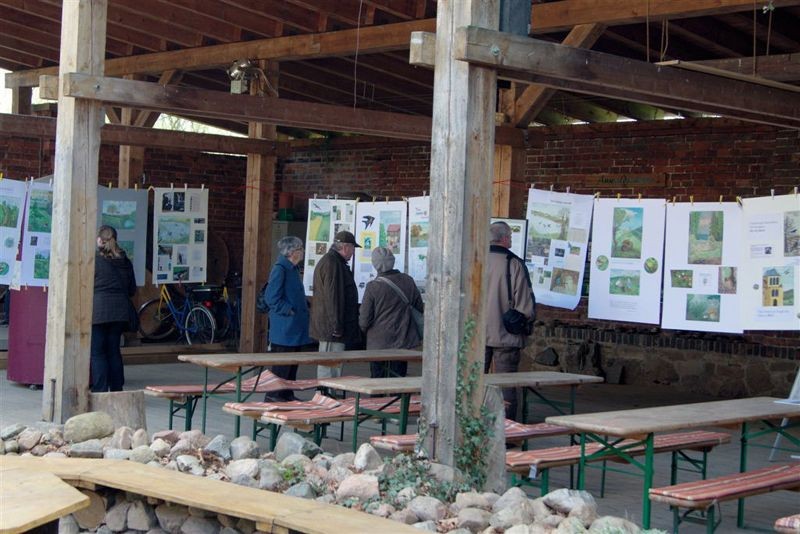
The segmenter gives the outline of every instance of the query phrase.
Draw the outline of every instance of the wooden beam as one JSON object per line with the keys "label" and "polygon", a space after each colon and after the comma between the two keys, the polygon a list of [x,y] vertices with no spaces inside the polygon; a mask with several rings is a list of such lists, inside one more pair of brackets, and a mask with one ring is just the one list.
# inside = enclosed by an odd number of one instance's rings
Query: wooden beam
{"label": "wooden beam", "polygon": [[26,88],[23,87],[19,88],[11,89],[12,95],[12,100],[11,111],[13,114],[26,115],[30,115],[32,110],[32,92],[31,88]]}
{"label": "wooden beam", "polygon": [[800,94],[757,85],[737,80],[723,79],[711,75],[675,69],[587,50],[573,48],[524,37],[519,37],[474,27],[458,29],[458,47],[455,58],[478,65],[495,67],[500,77],[520,81],[534,82],[566,90],[652,104],[656,106],[724,115],[744,120],[800,129]]}
{"label": "wooden beam", "polygon": [[[98,168],[102,111],[98,102],[71,98],[63,94],[59,96],[53,195],[52,229],[46,337],[43,400],[43,420],[63,423],[74,415],[87,411],[89,400],[89,367],[93,302]],[[60,64],[64,70],[83,72],[89,75],[102,76],[105,46],[107,0],[74,0],[63,4]]]}
{"label": "wooden beam", "polygon": [[[290,148],[288,144],[275,141],[266,141],[230,136],[173,131],[139,127],[104,124],[100,131],[102,144],[113,145],[127,144],[134,146],[180,150],[205,151],[235,154],[248,154],[252,153],[284,157],[289,156]],[[56,119],[47,117],[21,116],[10,114],[0,114],[0,133],[4,135],[40,138],[56,138]]]}
{"label": "wooden beam", "polygon": [[[368,54],[407,49],[411,31],[434,31],[435,19],[421,20],[316,34],[297,35],[164,52],[153,53],[107,60],[105,71],[110,77],[133,73],[157,74],[170,69],[191,70],[200,70],[229,65],[235,60],[243,58],[271,59],[280,61],[352,55],[358,50],[358,54]],[[6,74],[6,88],[38,85],[40,75],[53,75],[58,73],[57,68],[44,68]]]}
{"label": "wooden beam", "polygon": [[524,218],[523,204],[527,199],[524,193],[527,188],[525,180],[525,149],[496,144],[494,150],[494,165],[492,191],[492,208],[491,212],[493,217],[516,218]]}
{"label": "wooden beam", "polygon": [[800,53],[788,54],[755,57],[755,70],[754,66],[754,59],[750,57],[697,61],[691,63],[729,71],[744,75],[754,75],[775,81],[788,82],[795,82],[800,81]]}

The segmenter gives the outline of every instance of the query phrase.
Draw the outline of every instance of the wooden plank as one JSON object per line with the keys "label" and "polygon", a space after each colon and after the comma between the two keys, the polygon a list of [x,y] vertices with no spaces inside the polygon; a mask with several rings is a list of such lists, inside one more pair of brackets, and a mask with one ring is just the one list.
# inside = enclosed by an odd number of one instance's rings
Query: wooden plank
{"label": "wooden plank", "polygon": [[[59,95],[53,191],[52,231],[44,368],[43,419],[62,423],[72,416],[88,410],[89,363],[94,276],[98,167],[100,143],[100,130],[103,120],[101,106],[96,102],[71,98],[63,94]],[[107,0],[77,0],[63,4],[60,66],[66,71],[103,75]]]}
{"label": "wooden plank", "polygon": [[415,361],[422,361],[422,352],[404,349],[383,349],[381,350],[361,350],[338,352],[325,352],[265,353],[211,354],[182,354],[178,356],[178,360],[206,367],[229,369],[239,367],[285,365],[309,365],[343,363],[382,362],[394,360]]}
{"label": "wooden plank", "polygon": [[12,94],[12,98],[11,113],[21,115],[30,115],[32,110],[32,92],[31,88],[16,88],[11,90]]}
{"label": "wooden plank", "polygon": [[692,62],[677,60],[671,60],[657,63],[661,65],[701,72],[721,77],[725,77],[784,90],[795,92],[800,92],[800,87],[790,84],[768,79],[763,77],[724,69],[710,65],[697,62]]}
{"label": "wooden plank", "polygon": [[753,57],[698,61],[694,63],[743,74],[754,75],[754,71],[757,76],[777,81],[788,82],[795,82],[800,80],[800,53],[782,54],[766,56],[759,56],[755,58],[755,70]]}
{"label": "wooden plank", "polygon": [[523,208],[526,198],[524,193],[527,188],[524,172],[526,149],[506,145],[496,144],[494,148],[494,156],[492,194],[492,206],[491,213],[493,217],[524,218]]}
{"label": "wooden plank", "polygon": [[458,59],[485,66],[496,66],[499,76],[517,81],[532,81],[579,92],[621,98],[667,107],[727,115],[744,120],[795,128],[800,127],[800,94],[735,80],[723,79],[708,74],[680,71],[648,63],[587,50],[573,48],[529,38],[512,36],[479,28],[459,28],[459,49],[455,52]]}
{"label": "wooden plank", "polygon": [[14,534],[28,531],[36,527],[47,524],[71,513],[86,507],[90,504],[89,498],[54,475],[46,472],[29,471],[22,469],[6,469],[0,476],[0,534]]}

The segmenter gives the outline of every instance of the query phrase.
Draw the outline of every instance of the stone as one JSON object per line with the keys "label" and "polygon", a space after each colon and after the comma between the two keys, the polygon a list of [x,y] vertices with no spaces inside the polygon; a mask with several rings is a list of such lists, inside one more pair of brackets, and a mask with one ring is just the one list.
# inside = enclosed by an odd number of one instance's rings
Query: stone
{"label": "stone", "polygon": [[286,458],[292,455],[304,455],[310,459],[321,453],[322,449],[317,445],[311,441],[304,438],[298,434],[293,432],[288,432],[281,434],[274,450],[275,457],[277,461],[281,462]]}
{"label": "stone", "polygon": [[304,469],[313,465],[309,457],[303,454],[293,454],[286,457],[281,461],[281,465],[285,467],[291,465],[297,464],[301,465]]}
{"label": "stone", "polygon": [[107,448],[103,450],[103,458],[107,459],[118,460],[128,460],[131,455],[131,450],[127,449],[111,448]]}
{"label": "stone", "polygon": [[384,463],[383,462],[380,456],[371,444],[367,443],[363,443],[357,450],[353,463],[355,469],[360,472],[377,468]]}
{"label": "stone", "polygon": [[337,485],[347,478],[353,474],[350,470],[342,466],[338,465],[333,465],[327,472],[325,478],[326,482],[332,482]]}
{"label": "stone", "polygon": [[244,459],[230,462],[225,469],[225,473],[233,480],[237,475],[243,474],[254,479],[259,473],[259,462],[255,459]]}
{"label": "stone", "polygon": [[247,436],[239,436],[230,442],[230,452],[232,460],[237,460],[251,458],[258,458],[260,454],[260,450],[258,444]]}
{"label": "stone", "polygon": [[243,473],[239,473],[232,477],[231,478],[231,482],[238,485],[247,487],[258,488],[259,485],[255,478]]}
{"label": "stone", "polygon": [[408,509],[409,508],[405,508],[390,515],[389,519],[403,523],[409,525],[415,524],[419,519],[414,512]]}
{"label": "stone", "polygon": [[249,519],[240,518],[236,524],[236,528],[243,534],[252,534],[255,530],[255,523]]}
{"label": "stone", "polygon": [[51,458],[67,458],[67,455],[61,452],[50,452],[46,454],[45,453],[44,457]]}
{"label": "stone", "polygon": [[459,510],[467,508],[478,508],[483,510],[487,510],[491,509],[491,505],[488,500],[483,494],[475,492],[464,492],[456,495],[455,504]]}
{"label": "stone", "polygon": [[188,441],[193,448],[202,448],[207,445],[211,438],[207,437],[198,429],[191,430],[185,431],[179,434],[179,439]]}
{"label": "stone", "polygon": [[180,455],[185,455],[193,453],[195,448],[191,444],[188,440],[181,439],[176,442],[171,448],[169,454],[170,458],[175,458]]}
{"label": "stone", "polygon": [[220,528],[219,534],[239,534],[239,531],[234,528],[224,526],[221,530]]}
{"label": "stone", "polygon": [[108,445],[109,447],[117,449],[131,449],[133,430],[129,427],[123,426],[116,429]]}
{"label": "stone", "polygon": [[6,441],[11,439],[15,437],[27,428],[26,426],[18,423],[3,427],[0,431],[0,439]]}
{"label": "stone", "polygon": [[183,534],[218,534],[219,528],[215,521],[202,517],[190,516],[181,527],[180,532]]}
{"label": "stone", "polygon": [[127,501],[122,501],[109,508],[106,513],[104,522],[109,529],[114,532],[120,532],[127,529],[127,513],[131,505],[131,503]]}
{"label": "stone", "polygon": [[188,511],[190,516],[205,518],[209,518],[216,517],[215,513],[209,510],[202,508],[188,506]]}
{"label": "stone", "polygon": [[4,455],[6,451],[5,445],[5,441],[1,439],[0,440],[0,455]]}
{"label": "stone", "polygon": [[226,514],[222,514],[218,513],[216,516],[216,520],[224,527],[228,527],[234,529],[236,528],[236,524],[237,518]]}
{"label": "stone", "polygon": [[69,456],[76,458],[103,458],[103,447],[102,442],[98,439],[90,439],[90,440],[74,443],[69,448]]}
{"label": "stone", "polygon": [[289,496],[307,499],[313,499],[316,497],[316,493],[308,482],[301,482],[293,485],[283,492],[284,494]]}
{"label": "stone", "polygon": [[260,467],[258,482],[258,487],[263,490],[274,491],[278,489],[284,482],[284,480],[280,469],[274,465],[264,465]]}
{"label": "stone", "polygon": [[18,434],[17,441],[21,450],[23,451],[32,449],[39,444],[43,434],[39,431],[31,428],[27,428]]}
{"label": "stone", "polygon": [[152,507],[143,501],[136,501],[130,504],[127,514],[127,525],[129,529],[141,531],[146,531],[156,527],[159,523],[154,511]]}
{"label": "stone", "polygon": [[414,499],[417,495],[416,491],[414,487],[409,486],[404,488],[398,492],[395,501],[401,506],[407,506],[410,501]]}
{"label": "stone", "polygon": [[190,455],[179,455],[176,459],[177,471],[193,474],[191,475],[202,476],[205,471],[202,465],[197,457]]}
{"label": "stone", "polygon": [[372,502],[367,506],[365,510],[366,512],[379,517],[387,518],[393,514],[397,510],[389,504],[380,502]]}
{"label": "stone", "polygon": [[336,491],[336,496],[337,500],[342,501],[349,498],[356,498],[363,502],[379,496],[379,487],[378,478],[372,475],[356,474],[349,477],[342,481]]}
{"label": "stone", "polygon": [[544,517],[552,513],[545,503],[543,497],[539,497],[530,501],[533,507],[535,518]]}
{"label": "stone", "polygon": [[429,463],[429,474],[440,482],[451,483],[458,478],[456,471],[453,467],[434,462]]}
{"label": "stone", "polygon": [[159,528],[154,528],[147,531],[146,534],[167,534],[165,531]]}
{"label": "stone", "polygon": [[565,516],[560,514],[550,512],[546,515],[542,517],[538,518],[537,524],[549,529],[557,528],[560,523],[565,519]]}
{"label": "stone", "polygon": [[439,500],[433,497],[427,496],[417,496],[408,503],[408,508],[415,513],[421,522],[430,521],[439,521],[445,517],[447,510],[446,506]]}
{"label": "stone", "polygon": [[428,520],[413,524],[412,526],[417,529],[425,531],[438,532],[438,528],[435,522],[436,521]]}
{"label": "stone", "polygon": [[152,440],[153,442],[159,439],[163,440],[172,445],[178,442],[179,438],[179,433],[175,430],[164,430],[156,432],[152,435]]}
{"label": "stone", "polygon": [[88,440],[103,438],[112,435],[115,429],[111,416],[104,412],[88,412],[71,417],[64,423],[64,438],[66,442],[73,443],[84,442]]}
{"label": "stone", "polygon": [[203,449],[204,452],[213,454],[224,460],[231,460],[232,457],[231,452],[231,443],[225,435],[217,434]]}
{"label": "stone", "polygon": [[504,534],[533,534],[533,527],[526,525],[516,525],[506,530],[505,529]]}
{"label": "stone", "polygon": [[130,461],[146,464],[158,458],[151,448],[147,445],[140,445],[131,450]]}
{"label": "stone", "polygon": [[578,506],[589,507],[596,511],[597,507],[596,502],[590,493],[582,490],[572,490],[563,488],[551,492],[543,497],[545,504],[551,509],[564,515],[568,515],[572,509]]}
{"label": "stone", "polygon": [[554,534],[579,534],[588,532],[586,528],[583,526],[582,522],[579,518],[573,517],[567,517],[560,523],[554,532]]}
{"label": "stone", "polygon": [[58,528],[58,534],[78,534],[80,531],[80,527],[76,519],[70,514],[59,519]]}
{"label": "stone", "polygon": [[139,428],[133,433],[132,438],[131,447],[134,448],[142,446],[150,446],[150,441],[148,435],[145,429]]}
{"label": "stone", "polygon": [[457,526],[472,531],[477,531],[485,529],[489,525],[489,521],[491,514],[486,510],[478,508],[464,508],[459,511],[457,518]]}
{"label": "stone", "polygon": [[510,506],[515,506],[520,503],[528,501],[528,497],[523,490],[517,487],[513,487],[509,489],[492,504],[492,512],[496,513]]}
{"label": "stone", "polygon": [[314,464],[327,470],[331,467],[332,461],[334,457],[329,454],[325,453],[321,453],[314,457],[312,460]]}
{"label": "stone", "polygon": [[593,533],[600,534],[608,532],[613,532],[616,534],[638,534],[642,531],[639,526],[623,518],[608,516],[603,516],[594,521],[588,530],[589,533]]}
{"label": "stone", "polygon": [[572,508],[567,517],[577,519],[580,521],[583,527],[588,528],[598,518],[596,505],[593,501],[592,503],[587,503],[579,504]]}
{"label": "stone", "polygon": [[355,459],[355,453],[349,452],[347,453],[343,453],[335,456],[331,462],[331,467],[336,466],[341,466],[349,469],[352,467]]}
{"label": "stone", "polygon": [[524,501],[516,501],[516,503],[503,508],[491,515],[489,523],[492,527],[503,529],[509,528],[518,524],[528,524],[533,522],[535,518],[532,504],[527,499]]}
{"label": "stone", "polygon": [[56,447],[60,447],[66,444],[63,433],[63,426],[59,425],[45,430],[43,432],[41,443],[44,443],[52,445]]}
{"label": "stone", "polygon": [[32,455],[37,456],[43,456],[49,452],[56,450],[52,445],[47,445],[40,443],[32,448],[30,451]]}
{"label": "stone", "polygon": [[330,493],[326,493],[316,498],[315,501],[326,504],[335,504],[336,500],[334,494]]}
{"label": "stone", "polygon": [[158,458],[164,458],[169,454],[171,446],[168,441],[158,438],[151,443],[150,448]]}

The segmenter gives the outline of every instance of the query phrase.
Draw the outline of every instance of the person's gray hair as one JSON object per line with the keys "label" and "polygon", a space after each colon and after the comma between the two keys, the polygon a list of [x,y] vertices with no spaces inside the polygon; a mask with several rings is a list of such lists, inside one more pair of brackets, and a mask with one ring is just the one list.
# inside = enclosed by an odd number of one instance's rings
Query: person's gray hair
{"label": "person's gray hair", "polygon": [[278,241],[277,245],[279,254],[283,256],[288,257],[291,253],[295,251],[303,248],[303,244],[302,240],[297,237],[293,236],[286,236]]}
{"label": "person's gray hair", "polygon": [[380,273],[386,272],[393,269],[395,264],[395,257],[391,251],[391,250],[385,247],[376,247],[371,254],[371,261],[374,268]]}
{"label": "person's gray hair", "polygon": [[489,230],[489,234],[490,244],[499,244],[503,239],[507,237],[511,237],[512,233],[510,226],[506,223],[502,221],[498,221],[491,224]]}
{"label": "person's gray hair", "polygon": [[339,252],[343,249],[345,245],[348,245],[345,243],[341,243],[335,242],[330,245],[330,250],[334,251]]}

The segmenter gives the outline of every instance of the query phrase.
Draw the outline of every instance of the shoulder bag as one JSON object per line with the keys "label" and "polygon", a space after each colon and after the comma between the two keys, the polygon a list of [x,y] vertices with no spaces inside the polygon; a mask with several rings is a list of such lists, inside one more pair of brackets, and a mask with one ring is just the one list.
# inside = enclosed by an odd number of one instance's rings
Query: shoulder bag
{"label": "shoulder bag", "polygon": [[375,281],[381,281],[389,285],[398,295],[410,310],[412,321],[416,329],[418,334],[421,339],[424,337],[424,314],[414,307],[411,304],[407,297],[398,286],[386,277],[378,277]]}
{"label": "shoulder bag", "polygon": [[510,254],[507,258],[507,267],[506,272],[509,309],[503,314],[502,319],[504,328],[511,334],[529,336],[533,330],[533,322],[523,313],[515,309],[512,294],[510,265],[511,265],[512,256]]}

